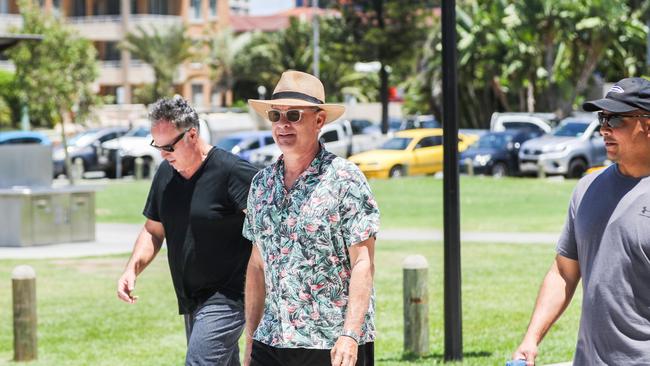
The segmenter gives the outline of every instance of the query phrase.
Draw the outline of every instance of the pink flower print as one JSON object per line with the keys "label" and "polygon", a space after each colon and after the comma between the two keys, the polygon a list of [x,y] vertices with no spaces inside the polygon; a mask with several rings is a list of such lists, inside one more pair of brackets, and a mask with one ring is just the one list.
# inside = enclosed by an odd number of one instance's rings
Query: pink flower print
{"label": "pink flower print", "polygon": [[329,215],[328,218],[330,223],[335,223],[340,221],[340,217],[338,213],[334,213],[336,214]]}
{"label": "pink flower print", "polygon": [[376,207],[377,205],[377,204],[374,198],[370,197],[369,196],[368,202],[371,206]]}
{"label": "pink flower print", "polygon": [[313,233],[318,229],[318,226],[313,224],[307,224],[305,228],[308,232]]}
{"label": "pink flower print", "polygon": [[261,204],[257,204],[255,207],[255,211],[260,211],[261,207],[262,207]]}
{"label": "pink flower print", "polygon": [[291,233],[289,236],[289,238],[293,241],[297,241],[298,238],[297,233]]}
{"label": "pink flower print", "polygon": [[291,324],[296,328],[301,328],[305,326],[305,324],[302,320],[298,319],[294,319],[296,320],[291,321]]}
{"label": "pink flower print", "polygon": [[310,318],[313,320],[319,320],[320,318],[320,314],[317,312],[313,312],[310,314]]}
{"label": "pink flower print", "polygon": [[311,283],[310,288],[313,291],[317,291],[323,288],[325,286],[322,284],[312,284]]}
{"label": "pink flower print", "polygon": [[283,334],[283,338],[287,341],[291,341],[293,338],[293,334],[289,332],[284,332]]}
{"label": "pink flower print", "polygon": [[280,274],[280,278],[285,278],[287,275],[288,274],[286,269],[282,269],[284,270],[281,270]]}
{"label": "pink flower print", "polygon": [[311,199],[311,204],[314,206],[320,205],[324,200],[322,198],[318,197],[315,197]]}
{"label": "pink flower print", "polygon": [[339,272],[339,276],[341,279],[345,279],[349,278],[349,272],[346,270],[341,270],[343,271]]}
{"label": "pink flower print", "polygon": [[256,190],[256,197],[258,198],[262,196],[263,195],[263,191],[262,190],[258,190],[257,192]]}
{"label": "pink flower print", "polygon": [[289,217],[287,220],[287,224],[289,227],[293,227],[295,226],[297,221],[295,217]]}
{"label": "pink flower print", "polygon": [[306,301],[311,299],[311,295],[301,291],[299,294],[299,299]]}
{"label": "pink flower print", "polygon": [[346,171],[341,169],[337,171],[337,175],[342,178],[346,178],[350,177],[350,174]]}
{"label": "pink flower print", "polygon": [[281,249],[281,254],[285,255],[289,254],[290,250],[289,248],[284,247],[282,248]]}
{"label": "pink flower print", "polygon": [[334,255],[328,257],[328,259],[333,263],[331,264],[335,264],[335,265],[339,263],[339,261],[340,261],[338,257]]}
{"label": "pink flower print", "polygon": [[333,302],[333,303],[335,306],[340,308],[346,306],[347,302],[347,300],[345,299],[340,299]]}
{"label": "pink flower print", "polygon": [[297,309],[297,306],[295,305],[287,305],[286,307],[288,312],[290,313],[294,313]]}

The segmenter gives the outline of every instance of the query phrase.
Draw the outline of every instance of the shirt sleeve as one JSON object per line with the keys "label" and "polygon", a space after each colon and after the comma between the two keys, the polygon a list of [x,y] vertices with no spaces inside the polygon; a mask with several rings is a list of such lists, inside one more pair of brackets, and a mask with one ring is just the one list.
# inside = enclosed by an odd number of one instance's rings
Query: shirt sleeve
{"label": "shirt sleeve", "polygon": [[247,206],[247,199],[251,182],[258,170],[248,162],[242,159],[237,158],[233,163],[228,180],[228,191],[230,198],[238,210],[244,210]]}
{"label": "shirt sleeve", "polygon": [[575,231],[574,227],[575,223],[575,217],[577,194],[574,192],[573,196],[570,202],[566,220],[555,251],[560,255],[569,259],[578,260],[577,243],[575,237]]}
{"label": "shirt sleeve", "polygon": [[160,171],[163,169],[158,169],[152,181],[145,206],[143,210],[143,215],[147,218],[154,221],[160,222],[159,202],[159,198],[157,194],[158,189],[157,189],[160,184],[162,172]]}
{"label": "shirt sleeve", "polygon": [[255,179],[254,179],[249,191],[247,200],[246,213],[242,230],[242,236],[254,243],[256,242],[255,237],[254,228],[255,206],[256,188]]}
{"label": "shirt sleeve", "polygon": [[351,246],[362,242],[377,235],[379,228],[380,216],[379,209],[369,185],[365,177],[357,167],[353,166],[345,170],[343,174],[338,174],[339,177],[344,176],[342,197],[340,205],[341,227],[342,235],[346,245]]}

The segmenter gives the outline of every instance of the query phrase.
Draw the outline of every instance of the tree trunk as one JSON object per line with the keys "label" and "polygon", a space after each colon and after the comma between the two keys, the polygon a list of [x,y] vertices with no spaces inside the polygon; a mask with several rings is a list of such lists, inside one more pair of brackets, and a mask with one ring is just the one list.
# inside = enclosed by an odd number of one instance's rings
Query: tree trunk
{"label": "tree trunk", "polygon": [[511,109],[509,105],[507,97],[502,88],[497,76],[494,76],[490,81],[491,86],[499,102],[505,111],[510,111]]}
{"label": "tree trunk", "polygon": [[576,85],[570,99],[565,102],[561,107],[561,111],[564,115],[568,115],[571,113],[573,104],[577,96],[581,94],[586,90],[589,80],[599,61],[605,46],[604,44],[600,44],[596,45],[590,45],[587,48],[587,56],[584,65],[580,69],[581,71],[575,85]]}

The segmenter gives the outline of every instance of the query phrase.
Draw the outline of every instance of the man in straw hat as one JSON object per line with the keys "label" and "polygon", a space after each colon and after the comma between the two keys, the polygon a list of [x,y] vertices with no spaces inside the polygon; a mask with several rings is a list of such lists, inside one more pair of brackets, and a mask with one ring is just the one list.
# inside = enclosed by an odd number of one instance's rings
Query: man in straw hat
{"label": "man in straw hat", "polygon": [[608,168],[582,178],[573,193],[564,229],[556,248],[557,255],[543,282],[527,332],[513,357],[526,360],[527,365],[534,365],[539,343],[570,302],[578,283],[582,278],[583,298],[579,333],[573,365],[650,365],[650,81],[642,78],[627,78],[616,83],[602,99],[583,103],[583,109],[592,112],[599,111],[600,131],[605,141],[608,158],[615,163]]}
{"label": "man in straw hat", "polygon": [[342,105],[326,104],[323,85],[316,77],[296,70],[283,73],[270,100],[249,100],[250,106],[271,123],[273,137],[283,154],[274,164],[259,172],[251,184],[243,234],[254,243],[247,271],[245,294],[247,343],[245,365],[372,365],[372,347],[375,336],[373,283],[375,238],[379,225],[379,211],[366,179],[355,165],[325,150],[318,138],[322,126],[339,118],[345,112]]}

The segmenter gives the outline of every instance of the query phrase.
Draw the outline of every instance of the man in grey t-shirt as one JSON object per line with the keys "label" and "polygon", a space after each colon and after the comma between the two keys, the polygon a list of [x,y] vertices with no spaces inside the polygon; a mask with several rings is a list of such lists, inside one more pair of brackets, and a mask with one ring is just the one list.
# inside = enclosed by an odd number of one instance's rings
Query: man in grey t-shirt
{"label": "man in grey t-shirt", "polygon": [[601,172],[583,177],[574,191],[564,229],[557,246],[557,255],[542,284],[528,329],[521,344],[513,355],[513,359],[525,359],[528,365],[533,365],[538,352],[538,345],[548,330],[569,304],[579,281],[583,280],[583,301],[578,341],[573,365],[650,365],[650,81],[640,78],[626,78],[614,85],[603,99],[587,102],[582,107],[587,111],[599,111],[600,130],[605,140],[608,158],[616,163]]}

